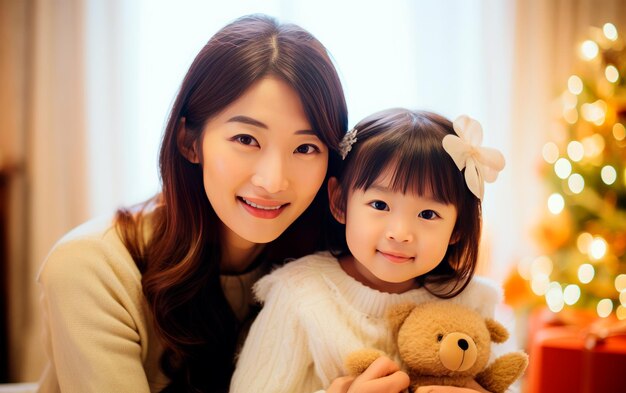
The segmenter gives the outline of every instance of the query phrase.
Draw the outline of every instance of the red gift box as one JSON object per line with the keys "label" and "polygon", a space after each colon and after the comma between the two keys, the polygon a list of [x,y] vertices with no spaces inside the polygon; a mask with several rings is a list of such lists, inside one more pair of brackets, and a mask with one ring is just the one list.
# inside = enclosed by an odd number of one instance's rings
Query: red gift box
{"label": "red gift box", "polygon": [[584,333],[587,329],[574,325],[567,326],[548,326],[535,330],[530,343],[530,363],[527,381],[530,393],[558,393],[562,392],[573,393],[626,393],[626,336],[620,336],[608,337],[586,348],[585,343],[588,336]]}

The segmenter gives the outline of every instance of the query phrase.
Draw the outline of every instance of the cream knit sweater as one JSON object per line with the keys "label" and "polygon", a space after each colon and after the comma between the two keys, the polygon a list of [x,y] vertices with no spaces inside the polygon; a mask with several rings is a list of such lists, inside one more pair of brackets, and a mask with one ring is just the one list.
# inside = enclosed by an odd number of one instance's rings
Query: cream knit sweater
{"label": "cream knit sweater", "polygon": [[[324,390],[337,377],[344,375],[343,360],[349,352],[366,347],[372,347],[383,351],[398,361],[398,355],[384,316],[387,308],[392,305],[411,301],[416,303],[437,299],[423,289],[416,289],[400,294],[382,293],[358,282],[344,272],[336,259],[328,253],[319,253],[289,263],[258,281],[255,287],[255,294],[264,304],[263,309],[253,324],[238,360],[237,366],[231,385],[231,393],[310,392]],[[475,277],[462,293],[449,301],[468,305],[487,317],[493,317],[495,306],[501,299],[501,290],[485,278]]]}
{"label": "cream knit sweater", "polygon": [[[39,272],[38,279],[42,292],[46,346],[50,361],[40,381],[39,392],[87,393],[92,392],[106,393],[129,392],[135,393],[160,391],[169,382],[158,365],[163,350],[156,335],[147,303],[142,292],[141,275],[136,265],[112,225],[111,217],[91,221],[73,230],[60,240],[50,253]],[[260,269],[238,276],[222,276],[222,285],[233,309],[238,316],[246,316],[249,303],[252,299],[251,286],[261,274]],[[151,231],[147,228],[146,237]]]}

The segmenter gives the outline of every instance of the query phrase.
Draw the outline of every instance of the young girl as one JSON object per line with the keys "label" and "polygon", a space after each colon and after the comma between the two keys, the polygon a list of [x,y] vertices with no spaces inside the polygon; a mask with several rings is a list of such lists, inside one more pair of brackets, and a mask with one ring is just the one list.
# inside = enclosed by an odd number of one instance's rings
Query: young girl
{"label": "young girl", "polygon": [[[265,305],[254,323],[239,358],[231,386],[231,392],[313,392],[319,390],[361,392],[399,392],[408,387],[408,377],[395,366],[364,373],[354,380],[348,378],[336,379],[344,374],[343,363],[346,355],[360,348],[376,348],[398,360],[392,335],[383,315],[391,305],[408,302],[423,302],[440,298],[470,306],[485,316],[493,317],[495,306],[500,300],[500,290],[485,279],[474,277],[481,229],[481,200],[483,196],[483,180],[493,181],[505,163],[499,151],[479,147],[483,130],[475,120],[463,116],[454,122],[432,113],[393,109],[375,114],[363,120],[347,133],[341,144],[345,167],[340,176],[329,180],[329,192],[332,214],[341,226],[332,231],[332,253],[317,253],[288,264],[260,280],[255,287],[256,295]],[[457,388],[444,388],[440,391],[469,391]],[[484,391],[475,383],[475,389]]]}
{"label": "young girl", "polygon": [[320,250],[321,219],[327,211],[326,175],[339,163],[338,144],[347,127],[347,110],[339,77],[323,45],[310,34],[296,25],[281,25],[269,17],[258,15],[239,18],[219,31],[198,54],[185,77],[169,117],[161,147],[159,164],[163,191],[139,209],[120,209],[115,217],[84,224],[63,238],[50,253],[37,278],[41,285],[49,364],[41,381],[40,392],[227,392],[238,344],[254,314],[249,287],[274,264]]}

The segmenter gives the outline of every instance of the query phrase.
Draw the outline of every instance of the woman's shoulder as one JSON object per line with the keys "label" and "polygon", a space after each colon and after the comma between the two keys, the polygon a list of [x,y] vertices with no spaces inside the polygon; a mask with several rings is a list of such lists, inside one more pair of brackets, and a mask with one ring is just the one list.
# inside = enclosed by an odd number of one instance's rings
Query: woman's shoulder
{"label": "woman's shoulder", "polygon": [[67,282],[73,278],[84,280],[96,276],[120,275],[129,279],[140,280],[141,276],[133,260],[118,233],[115,227],[114,217],[110,215],[94,218],[76,227],[63,236],[53,247],[42,264],[37,277],[39,282]]}

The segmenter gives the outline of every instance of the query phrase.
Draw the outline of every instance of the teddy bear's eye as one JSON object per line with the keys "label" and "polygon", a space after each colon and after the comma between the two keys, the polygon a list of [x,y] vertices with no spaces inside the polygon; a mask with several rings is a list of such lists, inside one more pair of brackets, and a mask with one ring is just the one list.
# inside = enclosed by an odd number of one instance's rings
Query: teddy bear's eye
{"label": "teddy bear's eye", "polygon": [[438,334],[437,336],[437,340],[438,342],[442,341],[443,337],[443,334]]}

